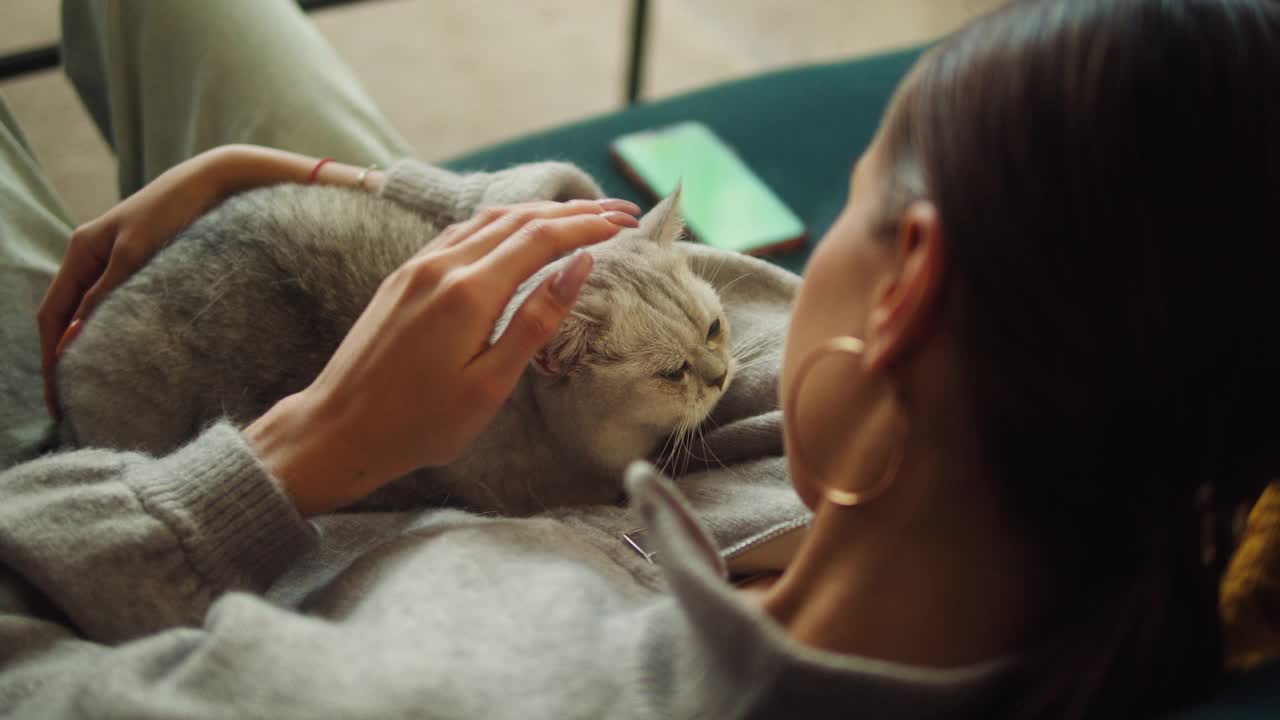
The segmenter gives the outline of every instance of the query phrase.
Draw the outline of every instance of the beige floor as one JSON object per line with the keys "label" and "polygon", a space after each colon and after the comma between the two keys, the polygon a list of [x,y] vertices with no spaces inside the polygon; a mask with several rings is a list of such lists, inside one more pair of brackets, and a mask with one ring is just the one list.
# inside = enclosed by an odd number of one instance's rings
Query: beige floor
{"label": "beige floor", "polygon": [[[500,140],[618,108],[623,96],[629,3],[624,0],[453,0],[377,0],[318,12],[311,16],[367,85],[371,94],[424,159],[441,159]],[[1004,0],[654,0],[645,97],[655,98],[767,69],[859,55],[927,40],[946,32]],[[110,155],[59,72],[47,72],[0,84],[0,92],[14,111],[73,216],[81,221],[94,217],[117,199]],[[58,4],[52,0],[4,0],[4,22],[0,24],[0,53],[56,41]]]}

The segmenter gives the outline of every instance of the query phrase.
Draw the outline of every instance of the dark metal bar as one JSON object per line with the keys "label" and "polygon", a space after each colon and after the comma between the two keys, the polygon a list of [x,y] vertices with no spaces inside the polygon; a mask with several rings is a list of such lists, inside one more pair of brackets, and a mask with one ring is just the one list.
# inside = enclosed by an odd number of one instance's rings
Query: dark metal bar
{"label": "dark metal bar", "polygon": [[[0,81],[35,72],[57,68],[61,62],[60,48],[56,43],[0,56]],[[363,1],[361,0],[298,0],[301,7],[307,12]]]}
{"label": "dark metal bar", "polygon": [[0,80],[58,67],[61,61],[59,47],[55,45],[49,45],[12,53],[0,57]]}
{"label": "dark metal bar", "polygon": [[631,31],[631,42],[628,75],[626,100],[628,104],[635,104],[639,99],[642,88],[644,68],[647,52],[647,38],[649,11],[649,5],[648,0],[633,0],[633,11]]}
{"label": "dark metal bar", "polygon": [[309,11],[344,5],[362,1],[363,0],[297,0],[305,11]]}

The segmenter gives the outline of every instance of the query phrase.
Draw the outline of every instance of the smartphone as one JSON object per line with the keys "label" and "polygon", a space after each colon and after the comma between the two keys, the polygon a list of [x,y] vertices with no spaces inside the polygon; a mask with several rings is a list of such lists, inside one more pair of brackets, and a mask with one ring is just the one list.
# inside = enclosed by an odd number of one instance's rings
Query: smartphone
{"label": "smartphone", "polygon": [[622,173],[655,199],[663,198],[681,186],[681,212],[694,239],[714,247],[755,255],[775,254],[802,247],[808,237],[803,222],[710,128],[700,122],[685,122],[667,127],[620,136],[611,143],[609,154]]}

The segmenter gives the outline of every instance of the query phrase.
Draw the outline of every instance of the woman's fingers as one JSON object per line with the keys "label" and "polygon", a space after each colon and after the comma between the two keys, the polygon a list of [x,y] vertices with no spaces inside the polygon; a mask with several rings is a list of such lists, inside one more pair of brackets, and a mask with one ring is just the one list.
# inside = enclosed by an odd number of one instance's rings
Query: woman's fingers
{"label": "woman's fingers", "polygon": [[63,260],[46,293],[37,312],[42,348],[48,349],[48,355],[52,357],[53,351],[80,304],[86,291],[99,279],[109,262],[112,248],[110,239],[104,244],[101,239],[82,228],[73,233]]}
{"label": "woman's fingers", "polygon": [[415,253],[415,257],[436,251],[454,247],[480,230],[502,218],[512,208],[508,207],[492,207],[479,212],[465,220],[445,227],[435,241],[431,242]]}
{"label": "woman's fingers", "polygon": [[[473,248],[486,247],[491,250],[470,265],[471,276],[485,278],[497,297],[510,298],[522,283],[547,264],[563,254],[612,238],[624,227],[635,227],[638,223],[630,213],[640,209],[628,201],[592,201],[599,207],[594,211],[582,203],[557,203],[537,206],[496,221],[485,228],[484,235],[493,231],[495,238],[476,239]],[[562,269],[553,274],[529,295],[495,345],[477,356],[470,367],[508,394],[533,355],[550,341],[571,309],[592,266],[592,256],[578,251]],[[621,206],[627,211],[607,209]]]}
{"label": "woman's fingers", "polygon": [[600,208],[589,201],[572,201],[567,203],[545,202],[534,202],[485,208],[466,220],[449,226],[442,231],[438,242],[431,244],[418,253],[462,247],[453,253],[460,260],[468,262],[484,254],[491,244],[495,244],[511,234],[522,225],[535,217],[560,215],[585,212],[601,212]]}
{"label": "woman's fingers", "polygon": [[40,339],[42,373],[44,381],[44,394],[47,410],[54,420],[60,419],[56,387],[56,372],[57,350],[74,312],[80,301],[81,291],[69,275],[59,272],[49,287],[37,313],[37,322]]}
{"label": "woman's fingers", "polygon": [[623,226],[601,215],[585,214],[548,219],[539,219],[529,222],[508,239],[472,266],[476,272],[500,284],[506,297],[510,297],[522,283],[551,261],[578,248],[608,240],[617,234]]}
{"label": "woman's fingers", "polygon": [[530,224],[542,220],[581,215],[602,216],[621,226],[635,226],[639,223],[632,216],[640,212],[639,207],[627,201],[612,199],[597,200],[575,200],[564,202],[553,201],[528,203],[481,211],[475,218],[487,217],[488,221],[475,231],[451,244],[456,247],[460,259],[466,262],[472,262],[484,256]]}
{"label": "woman's fingers", "polygon": [[553,274],[532,292],[513,316],[508,326],[496,343],[472,362],[469,369],[498,387],[502,398],[508,396],[533,356],[551,340],[572,308],[593,264],[592,255],[583,251],[577,251],[562,269]]}
{"label": "woman's fingers", "polygon": [[95,307],[102,302],[111,290],[122,284],[146,262],[149,256],[146,252],[137,250],[132,246],[123,242],[117,242],[105,269],[97,280],[83,296],[73,318],[86,320]]}
{"label": "woman's fingers", "polygon": [[60,418],[57,400],[55,371],[60,344],[86,292],[100,277],[109,261],[111,250],[111,238],[104,243],[95,226],[91,224],[77,229],[70,238],[63,262],[50,285],[37,312],[37,322],[40,339],[42,371],[45,385],[45,398],[48,411],[55,420]]}

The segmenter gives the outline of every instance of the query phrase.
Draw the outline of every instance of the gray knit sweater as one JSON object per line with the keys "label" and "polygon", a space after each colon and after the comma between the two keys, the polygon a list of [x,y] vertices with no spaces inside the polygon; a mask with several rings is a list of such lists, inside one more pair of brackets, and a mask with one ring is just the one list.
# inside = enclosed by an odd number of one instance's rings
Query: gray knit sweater
{"label": "gray knit sweater", "polygon": [[[626,481],[632,506],[561,509],[536,518],[506,519],[447,510],[338,514],[301,519],[233,426],[218,424],[167,458],[93,449],[55,454],[0,472],[0,715],[19,717],[256,717],[605,718],[925,717],[975,715],[996,695],[1004,677],[997,664],[940,672],[797,647],[764,613],[744,602],[726,581],[725,559],[807,519],[786,480],[776,413],[757,401],[773,388],[739,388],[740,414],[707,438],[726,466],[686,475],[677,487],[646,466],[634,466]],[[595,195],[595,183],[570,166],[543,163],[485,175],[461,176],[407,161],[394,168],[384,193],[444,223],[462,219],[483,205],[529,199]],[[783,316],[796,279],[760,261],[733,255],[728,259],[764,323]]]}

